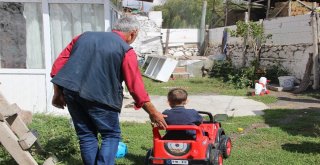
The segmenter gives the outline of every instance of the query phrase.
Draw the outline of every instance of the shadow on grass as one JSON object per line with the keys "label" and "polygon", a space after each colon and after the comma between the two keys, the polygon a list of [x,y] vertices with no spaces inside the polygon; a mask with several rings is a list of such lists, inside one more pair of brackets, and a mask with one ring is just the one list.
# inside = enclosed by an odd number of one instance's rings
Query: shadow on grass
{"label": "shadow on grass", "polygon": [[320,90],[314,90],[309,88],[308,90],[298,95],[303,95],[311,97],[316,99],[320,99]]}
{"label": "shadow on grass", "polygon": [[319,125],[320,121],[320,109],[318,108],[312,108],[312,107],[308,109],[298,109],[294,110],[288,109],[278,109],[264,110],[265,114],[264,115],[265,123],[272,127],[278,127],[290,134],[293,135],[301,135],[307,137],[318,137],[320,133]]}
{"label": "shadow on grass", "polygon": [[304,142],[300,144],[293,144],[289,143],[282,145],[282,149],[286,150],[286,151],[302,153],[307,154],[311,153],[316,154],[320,154],[320,143],[306,142]]}
{"label": "shadow on grass", "polygon": [[320,103],[320,100],[308,99],[302,99],[300,98],[296,99],[285,97],[278,97],[278,100],[288,101],[293,102],[308,103]]}

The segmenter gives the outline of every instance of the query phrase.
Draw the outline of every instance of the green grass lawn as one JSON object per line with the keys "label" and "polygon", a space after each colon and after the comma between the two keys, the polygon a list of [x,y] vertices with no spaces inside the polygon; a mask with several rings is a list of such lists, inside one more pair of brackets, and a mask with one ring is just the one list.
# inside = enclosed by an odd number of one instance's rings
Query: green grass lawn
{"label": "green grass lawn", "polygon": [[235,89],[232,85],[224,83],[221,81],[217,79],[209,78],[196,78],[182,79],[170,80],[167,82],[161,82],[157,81],[144,77],[144,83],[147,90],[149,94],[154,95],[167,95],[168,91],[173,88],[178,87],[179,87],[183,88],[187,90],[189,94],[219,94],[228,95],[245,96],[249,90],[245,89]]}
{"label": "green grass lawn", "polygon": [[178,87],[179,87],[183,88],[187,90],[189,94],[205,95],[210,94],[230,95],[235,96],[248,96],[248,98],[265,103],[266,104],[273,103],[277,101],[277,98],[273,96],[268,95],[262,96],[251,96],[251,91],[253,91],[253,89],[237,89],[231,84],[225,83],[218,79],[214,78],[195,78],[183,79],[169,80],[169,81],[164,83],[164,82],[155,81],[151,79],[147,78],[144,77],[144,80],[145,86],[147,90],[150,95],[167,95],[168,91],[173,88]]}
{"label": "green grass lawn", "polygon": [[[320,111],[311,109],[305,110],[277,110],[267,110],[264,116],[238,117],[230,118],[226,121],[222,122],[222,126],[226,131],[227,135],[231,136],[233,143],[233,148],[231,157],[223,162],[228,165],[255,165],[259,164],[282,165],[315,165],[320,164]],[[74,131],[70,126],[67,118],[41,115],[34,115],[32,124],[29,127],[38,131],[40,135],[40,142],[46,151],[54,153],[60,161],[59,164],[70,165],[81,165],[81,160],[77,140]],[[147,122],[146,124],[125,122],[121,124],[122,130],[122,138],[128,147],[128,154],[123,158],[117,160],[117,165],[143,165],[145,155],[148,149],[152,147],[152,136],[151,127]],[[13,159],[0,147],[0,165],[7,165],[15,164]],[[39,163],[43,162],[44,158],[39,155],[35,155]],[[238,128],[244,128],[243,133],[237,132]]]}

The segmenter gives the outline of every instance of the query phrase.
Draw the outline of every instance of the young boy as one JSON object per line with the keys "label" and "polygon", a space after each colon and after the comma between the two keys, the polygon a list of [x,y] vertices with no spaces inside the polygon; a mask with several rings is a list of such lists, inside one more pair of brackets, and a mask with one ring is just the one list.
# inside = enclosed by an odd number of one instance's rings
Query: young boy
{"label": "young boy", "polygon": [[[165,120],[168,125],[200,125],[202,122],[202,116],[194,109],[187,109],[183,106],[187,103],[187,100],[188,94],[186,90],[179,88],[175,88],[171,90],[170,90],[167,97],[168,98],[168,102],[171,108],[170,110],[166,110],[162,113],[167,116]],[[192,139],[195,138],[195,131],[193,130],[189,130],[185,131],[168,131],[165,137],[166,138],[180,139],[184,139],[184,136],[188,137]]]}

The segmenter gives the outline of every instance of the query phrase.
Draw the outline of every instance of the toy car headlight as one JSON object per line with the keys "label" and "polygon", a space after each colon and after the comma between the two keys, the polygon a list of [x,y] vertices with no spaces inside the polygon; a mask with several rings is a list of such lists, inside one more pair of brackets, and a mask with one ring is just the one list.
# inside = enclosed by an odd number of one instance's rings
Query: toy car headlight
{"label": "toy car headlight", "polygon": [[180,156],[184,155],[189,152],[190,148],[191,145],[188,143],[175,143],[167,142],[169,143],[165,143],[164,146],[167,152],[175,156]]}

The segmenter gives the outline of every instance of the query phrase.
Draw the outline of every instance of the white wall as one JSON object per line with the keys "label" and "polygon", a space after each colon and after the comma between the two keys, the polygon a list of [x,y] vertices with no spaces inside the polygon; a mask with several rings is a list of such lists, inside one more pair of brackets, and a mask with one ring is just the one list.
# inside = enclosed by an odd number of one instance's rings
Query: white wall
{"label": "white wall", "polygon": [[[170,47],[170,44],[175,44],[192,43],[198,43],[199,38],[199,29],[170,29],[169,44]],[[162,37],[162,42],[165,43],[166,41],[166,39],[167,29],[161,29]]]}
{"label": "white wall", "polygon": [[0,91],[10,104],[16,103],[21,109],[33,112],[45,112],[47,107],[46,106],[46,84],[45,71],[34,71],[28,70],[8,74],[3,72],[3,68],[0,73]]}

